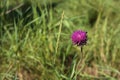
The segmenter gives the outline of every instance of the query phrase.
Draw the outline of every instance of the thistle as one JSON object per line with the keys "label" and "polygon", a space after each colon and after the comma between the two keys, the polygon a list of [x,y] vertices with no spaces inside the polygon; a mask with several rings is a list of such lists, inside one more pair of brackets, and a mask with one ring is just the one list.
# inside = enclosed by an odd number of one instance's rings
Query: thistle
{"label": "thistle", "polygon": [[87,32],[80,30],[78,30],[74,32],[73,33],[71,37],[72,41],[75,45],[82,46],[86,44],[87,42]]}
{"label": "thistle", "polygon": [[[81,58],[78,63],[76,67],[76,71],[78,71],[76,74],[76,78],[79,73],[84,67],[85,66],[80,64],[84,64],[84,60],[85,60],[83,57],[83,46],[86,45],[87,41],[87,32],[81,30],[77,30],[73,32],[71,36],[71,37],[73,44],[74,44],[80,47],[81,49]],[[81,67],[80,68],[80,66],[81,66]]]}

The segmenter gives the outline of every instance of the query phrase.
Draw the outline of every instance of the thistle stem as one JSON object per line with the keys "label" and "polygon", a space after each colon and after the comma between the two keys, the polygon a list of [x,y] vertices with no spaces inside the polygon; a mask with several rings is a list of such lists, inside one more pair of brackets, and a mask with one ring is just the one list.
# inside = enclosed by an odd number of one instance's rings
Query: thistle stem
{"label": "thistle stem", "polygon": [[80,47],[80,53],[81,51],[80,55],[81,53],[80,60],[79,59],[78,63],[76,67],[76,71],[79,71],[77,72],[75,77],[77,78],[78,75],[84,67],[83,60],[83,56],[84,58],[83,53],[83,46]]}
{"label": "thistle stem", "polygon": [[80,49],[81,47],[81,52],[83,55],[83,47],[81,45]]}

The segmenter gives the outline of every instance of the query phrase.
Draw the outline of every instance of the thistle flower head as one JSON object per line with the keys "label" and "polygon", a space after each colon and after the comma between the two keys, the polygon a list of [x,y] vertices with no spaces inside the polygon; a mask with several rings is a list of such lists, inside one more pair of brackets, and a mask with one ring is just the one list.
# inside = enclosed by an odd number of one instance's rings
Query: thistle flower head
{"label": "thistle flower head", "polygon": [[78,31],[74,31],[71,37],[73,43],[79,46],[82,46],[86,44],[87,42],[87,32],[80,30],[76,30]]}

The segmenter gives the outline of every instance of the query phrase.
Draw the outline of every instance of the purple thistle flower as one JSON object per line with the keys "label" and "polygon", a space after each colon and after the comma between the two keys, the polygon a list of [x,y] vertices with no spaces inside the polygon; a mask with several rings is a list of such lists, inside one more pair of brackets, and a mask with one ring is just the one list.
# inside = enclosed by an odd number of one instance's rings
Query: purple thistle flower
{"label": "purple thistle flower", "polygon": [[87,42],[87,32],[81,30],[77,30],[74,32],[73,33],[71,37],[73,43],[79,46],[82,46],[86,44]]}

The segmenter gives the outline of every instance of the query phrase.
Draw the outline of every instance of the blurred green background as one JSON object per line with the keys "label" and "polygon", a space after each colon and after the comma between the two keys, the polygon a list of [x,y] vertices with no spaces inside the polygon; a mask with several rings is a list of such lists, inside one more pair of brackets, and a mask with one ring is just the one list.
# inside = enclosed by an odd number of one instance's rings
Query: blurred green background
{"label": "blurred green background", "polygon": [[[0,3],[0,80],[119,80],[120,78],[120,6],[120,0],[1,0]],[[71,34],[76,30],[82,30],[87,31],[88,38],[88,42],[83,48],[83,55],[80,51],[80,47],[73,45],[71,39]],[[80,59],[84,62],[79,63]]]}

